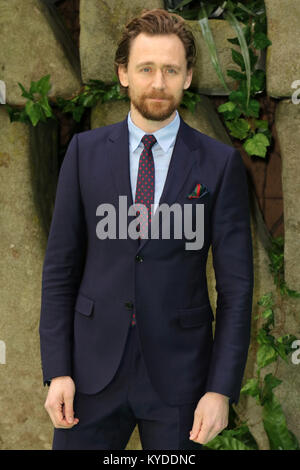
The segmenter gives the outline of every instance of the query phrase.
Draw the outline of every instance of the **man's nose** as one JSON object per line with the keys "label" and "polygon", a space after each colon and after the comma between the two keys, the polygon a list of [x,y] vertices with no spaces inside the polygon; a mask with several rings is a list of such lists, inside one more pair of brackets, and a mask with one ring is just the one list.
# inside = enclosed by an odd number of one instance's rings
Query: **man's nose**
{"label": "man's nose", "polygon": [[157,70],[154,77],[153,82],[152,84],[153,88],[159,89],[163,89],[165,86],[165,79],[163,71],[159,70]]}

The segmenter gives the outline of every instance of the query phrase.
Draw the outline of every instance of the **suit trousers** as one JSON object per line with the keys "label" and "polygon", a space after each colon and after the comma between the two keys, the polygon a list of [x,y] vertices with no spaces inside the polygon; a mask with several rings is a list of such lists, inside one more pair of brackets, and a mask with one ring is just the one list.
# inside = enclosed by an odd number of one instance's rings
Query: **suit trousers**
{"label": "suit trousers", "polygon": [[54,428],[52,450],[124,450],[137,423],[143,450],[202,450],[202,445],[189,439],[190,432],[193,424],[194,412],[198,402],[175,406],[164,404],[151,384],[140,349],[137,327],[131,324],[129,330],[123,355],[116,373],[110,383],[98,393],[91,395],[85,394],[75,391],[73,406],[74,406],[74,416],[80,419],[78,424],[69,429],[63,428]]}

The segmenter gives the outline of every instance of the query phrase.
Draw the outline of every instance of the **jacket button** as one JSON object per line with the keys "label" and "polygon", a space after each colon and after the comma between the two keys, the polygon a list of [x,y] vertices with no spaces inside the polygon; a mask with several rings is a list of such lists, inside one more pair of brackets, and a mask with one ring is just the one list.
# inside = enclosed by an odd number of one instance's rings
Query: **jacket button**
{"label": "jacket button", "polygon": [[137,262],[142,262],[143,261],[143,257],[142,257],[138,255],[137,254],[135,258]]}
{"label": "jacket button", "polygon": [[133,303],[129,301],[127,302],[125,302],[125,307],[128,309],[133,309]]}

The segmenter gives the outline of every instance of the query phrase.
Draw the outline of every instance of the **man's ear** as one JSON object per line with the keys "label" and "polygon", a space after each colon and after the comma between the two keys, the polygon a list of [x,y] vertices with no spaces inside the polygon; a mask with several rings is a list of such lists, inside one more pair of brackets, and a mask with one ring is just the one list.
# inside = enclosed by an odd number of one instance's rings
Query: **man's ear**
{"label": "man's ear", "polygon": [[128,87],[128,79],[127,68],[125,65],[121,64],[118,67],[118,74],[120,82],[123,87]]}
{"label": "man's ear", "polygon": [[185,80],[184,87],[183,87],[185,90],[189,88],[190,85],[192,80],[193,70],[192,68],[187,71],[187,75]]}

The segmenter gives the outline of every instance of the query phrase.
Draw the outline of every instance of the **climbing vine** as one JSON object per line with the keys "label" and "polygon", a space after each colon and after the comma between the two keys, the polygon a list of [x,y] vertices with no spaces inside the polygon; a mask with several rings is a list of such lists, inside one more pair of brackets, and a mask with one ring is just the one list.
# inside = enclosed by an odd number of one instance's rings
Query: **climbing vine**
{"label": "climbing vine", "polygon": [[[269,373],[262,378],[261,371],[272,362],[276,364],[275,370],[277,371],[279,361],[283,360],[287,363],[292,360],[291,356],[297,346],[297,338],[293,335],[285,333],[285,319],[284,314],[285,302],[289,297],[300,298],[300,292],[288,288],[284,279],[284,242],[282,237],[271,238],[271,245],[268,251],[269,261],[269,269],[273,276],[275,287],[275,293],[269,292],[262,296],[257,302],[262,312],[255,318],[264,321],[256,334],[256,341],[252,342],[252,346],[256,347],[256,359],[257,369],[254,377],[248,379],[241,390],[241,394],[249,395],[255,398],[257,406],[261,407],[262,424],[268,439],[270,450],[300,450],[299,443],[295,435],[288,429],[285,417],[281,406],[273,391],[277,387],[283,382],[275,374]],[[259,448],[246,422],[240,422],[239,417],[231,410],[232,419],[228,429],[224,430],[205,446],[211,449],[233,450],[254,450]],[[275,321],[275,313],[278,309],[281,314],[282,318],[278,325]]]}
{"label": "climbing vine", "polygon": [[[266,79],[265,72],[262,68],[256,67],[259,56],[271,43],[266,34],[267,27],[265,6],[263,0],[251,0],[242,2],[235,0],[223,1],[217,0],[209,1],[184,0],[180,1],[172,0],[165,0],[165,6],[169,11],[174,12],[189,20],[198,21],[206,44],[208,48],[213,66],[220,81],[228,95],[228,100],[219,106],[218,110],[222,115],[226,126],[231,136],[242,141],[244,148],[248,155],[254,155],[264,158],[271,143],[271,134],[267,120],[259,119],[260,111],[260,104],[257,98],[265,89],[265,83]],[[209,18],[221,17],[228,21],[236,33],[236,37],[226,39],[232,44],[239,46],[240,51],[231,47],[232,60],[241,70],[227,69],[226,74],[235,80],[235,90],[230,90],[226,84],[218,57],[218,54],[209,22]]]}
{"label": "climbing vine", "polygon": [[[93,108],[98,103],[104,103],[110,101],[129,101],[128,97],[120,92],[120,87],[116,76],[112,84],[107,84],[100,80],[91,80],[69,99],[65,99],[61,97],[50,98],[48,94],[51,88],[50,75],[48,74],[36,82],[32,81],[29,90],[26,90],[22,84],[17,82],[22,91],[22,96],[28,99],[24,107],[12,107],[7,104],[4,105],[10,117],[10,122],[18,121],[35,126],[41,121],[45,122],[49,119],[57,120],[52,108],[55,104],[64,113],[70,113],[76,122],[80,122],[86,108]],[[185,91],[182,99],[181,106],[188,108],[193,113],[197,102],[201,101],[201,97],[196,93],[189,91]]]}

